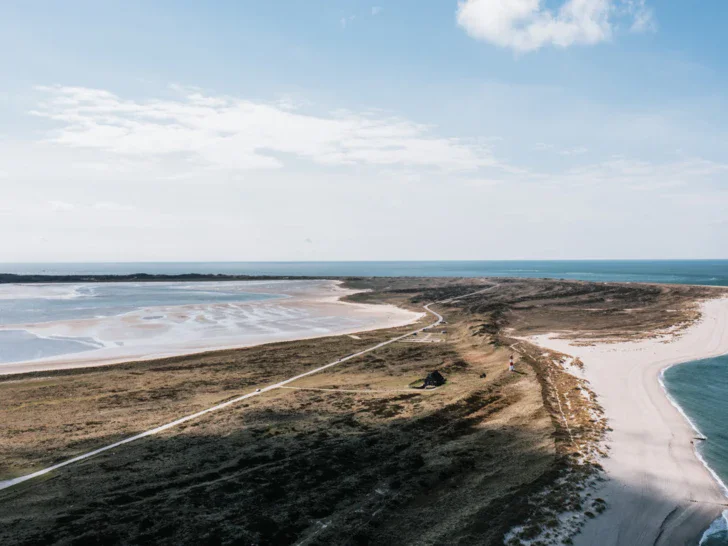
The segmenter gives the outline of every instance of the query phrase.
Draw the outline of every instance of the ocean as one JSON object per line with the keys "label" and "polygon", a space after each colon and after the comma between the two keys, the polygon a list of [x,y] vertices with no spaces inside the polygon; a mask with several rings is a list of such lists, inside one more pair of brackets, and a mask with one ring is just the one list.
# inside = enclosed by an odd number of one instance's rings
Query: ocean
{"label": "ocean", "polygon": [[671,283],[728,286],[728,260],[591,260],[587,261],[395,261],[287,262],[144,262],[100,263],[0,263],[0,273],[33,274],[131,274],[135,273],[166,274],[198,273],[207,274],[329,276],[421,276],[474,277],[489,276],[535,278],[559,278],[576,280],[597,281]]}
{"label": "ocean", "polygon": [[[728,430],[725,425],[728,421],[728,354],[720,357],[680,364],[667,369],[663,375],[663,382],[672,399],[679,405],[698,431],[707,440],[699,442],[697,449],[701,458],[721,481],[727,495],[728,473]],[[709,530],[704,535],[700,545],[705,546],[728,546],[728,509],[721,518],[715,521]]]}

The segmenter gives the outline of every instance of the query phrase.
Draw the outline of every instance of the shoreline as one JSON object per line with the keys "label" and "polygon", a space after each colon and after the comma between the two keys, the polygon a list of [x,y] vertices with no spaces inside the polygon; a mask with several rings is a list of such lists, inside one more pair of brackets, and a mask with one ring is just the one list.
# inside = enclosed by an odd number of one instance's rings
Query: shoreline
{"label": "shoreline", "polygon": [[[700,446],[703,442],[707,442],[710,439],[704,434],[670,393],[664,381],[664,375],[667,370],[675,366],[690,364],[698,360],[671,364],[663,368],[660,372],[658,380],[667,398],[689,424],[694,431],[698,434],[693,445],[693,450],[696,457],[710,474],[722,490],[728,502],[728,486],[710,465],[700,451]],[[712,535],[724,529],[728,529],[728,508],[721,513],[702,534],[698,546],[704,544],[704,541]],[[716,523],[721,522],[722,527],[716,527]]]}
{"label": "shoreline", "polygon": [[725,512],[728,495],[725,485],[699,453],[697,442],[705,438],[667,391],[661,379],[664,371],[672,366],[728,353],[728,298],[722,297],[701,302],[701,318],[676,336],[661,336],[655,339],[615,343],[596,343],[590,346],[573,345],[569,340],[556,338],[553,334],[533,336],[529,340],[541,346],[580,358],[584,363],[583,377],[589,381],[605,410],[612,432],[606,437],[611,453],[602,461],[608,478],[598,493],[607,499],[608,508],[602,515],[590,521],[574,539],[575,545],[601,544],[617,546],[621,544],[696,544],[702,535]]}
{"label": "shoreline", "polygon": [[[154,360],[172,357],[197,355],[212,352],[239,349],[272,343],[295,341],[331,336],[344,335],[409,325],[421,319],[423,314],[390,305],[378,305],[342,301],[342,298],[363,291],[341,287],[343,280],[317,280],[303,294],[299,288],[276,294],[281,298],[242,302],[238,305],[261,308],[266,305],[278,305],[282,300],[287,307],[310,314],[310,318],[321,318],[352,319],[356,324],[344,324],[340,327],[312,327],[254,334],[243,331],[231,336],[210,337],[163,343],[121,347],[108,346],[102,339],[97,340],[105,346],[99,349],[25,361],[0,363],[0,376],[18,375],[27,373],[99,367],[110,365]],[[161,313],[166,314],[215,310],[230,305],[227,303],[173,305],[145,307],[101,319],[77,319],[29,324],[4,329],[21,329],[39,337],[49,336],[74,338],[73,330],[95,322],[118,322],[117,330],[128,327],[127,323],[136,318],[140,325],[140,316],[151,313]]]}
{"label": "shoreline", "polygon": [[697,434],[698,436],[693,439],[697,442],[693,444],[694,450],[696,456],[711,474],[724,493],[728,502],[728,486],[718,474],[714,470],[704,458],[699,449],[699,442],[707,442],[709,439],[698,427],[674,398],[670,394],[663,380],[664,372],[670,368],[675,366],[689,364],[694,361],[687,361],[669,365],[661,370],[660,375],[658,380],[666,396],[671,403],[679,412]]}

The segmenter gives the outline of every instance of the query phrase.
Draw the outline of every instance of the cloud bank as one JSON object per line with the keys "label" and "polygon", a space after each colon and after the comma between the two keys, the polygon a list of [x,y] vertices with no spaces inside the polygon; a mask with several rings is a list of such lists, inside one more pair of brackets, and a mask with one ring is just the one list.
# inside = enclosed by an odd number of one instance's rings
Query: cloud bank
{"label": "cloud bank", "polygon": [[[655,257],[710,257],[724,255],[727,166],[709,144],[724,139],[722,131],[695,137],[697,130],[665,121],[643,125],[610,111],[579,109],[584,119],[577,125],[556,126],[552,115],[518,114],[520,103],[508,110],[496,94],[488,96],[503,114],[487,113],[478,122],[479,131],[457,132],[449,139],[448,130],[371,110],[326,111],[312,102],[292,99],[264,101],[190,89],[161,89],[151,96],[132,98],[98,88],[49,86],[19,102],[25,112],[32,103],[39,123],[27,136],[0,139],[0,173],[5,199],[0,205],[0,230],[14,234],[0,242],[0,251],[7,261],[60,260],[158,260],[425,259],[509,258],[644,257],[644,247]],[[660,155],[637,143],[667,134],[659,143]],[[567,121],[570,101],[553,105]],[[459,115],[472,115],[471,106],[465,101]],[[427,238],[409,238],[406,233],[427,232]],[[512,98],[518,91],[511,86],[501,92]]]}
{"label": "cloud bank", "polygon": [[318,164],[333,166],[366,164],[384,166],[396,165],[454,170],[472,170],[495,163],[487,148],[461,139],[435,136],[431,127],[400,118],[365,112],[340,111],[326,115],[313,115],[300,112],[291,103],[268,103],[223,96],[208,96],[196,91],[183,90],[178,100],[129,101],[105,90],[76,87],[52,86],[38,88],[49,96],[33,114],[56,121],[58,127],[49,137],[52,142],[65,146],[100,150],[125,156],[154,157],[183,154],[192,160],[213,167],[237,170],[281,168],[289,158],[306,159]]}
{"label": "cloud bank", "polygon": [[578,44],[587,45],[596,44],[610,39],[616,26],[622,21],[628,21],[631,30],[638,32],[654,29],[653,13],[645,4],[645,0],[565,0],[556,11],[548,9],[543,0],[462,0],[459,4],[456,16],[458,23],[471,37],[522,53],[536,50],[546,46],[567,47]]}

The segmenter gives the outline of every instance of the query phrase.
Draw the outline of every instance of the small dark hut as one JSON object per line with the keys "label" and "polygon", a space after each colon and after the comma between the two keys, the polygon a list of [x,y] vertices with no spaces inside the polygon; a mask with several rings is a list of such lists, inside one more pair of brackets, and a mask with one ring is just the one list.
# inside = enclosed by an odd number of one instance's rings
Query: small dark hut
{"label": "small dark hut", "polygon": [[446,381],[445,379],[439,371],[436,370],[429,373],[424,380],[423,388],[432,387],[438,387],[444,384]]}

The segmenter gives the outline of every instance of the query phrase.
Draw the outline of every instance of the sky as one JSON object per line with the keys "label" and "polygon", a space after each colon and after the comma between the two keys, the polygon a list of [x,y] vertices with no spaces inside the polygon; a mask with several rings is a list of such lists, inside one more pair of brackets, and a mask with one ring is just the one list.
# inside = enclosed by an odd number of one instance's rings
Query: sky
{"label": "sky", "polygon": [[728,1],[704,0],[698,9],[683,0],[322,0],[261,2],[173,0],[3,1],[0,15],[0,262],[545,259],[728,259],[728,73],[726,65]]}

